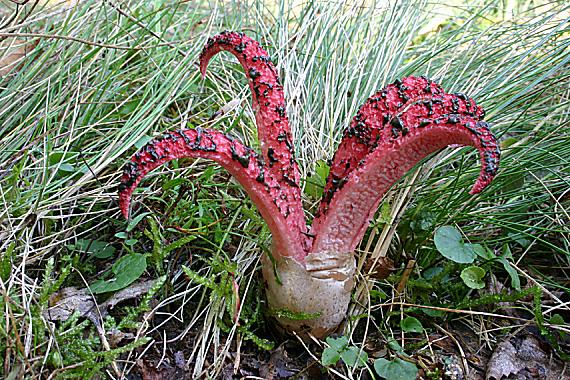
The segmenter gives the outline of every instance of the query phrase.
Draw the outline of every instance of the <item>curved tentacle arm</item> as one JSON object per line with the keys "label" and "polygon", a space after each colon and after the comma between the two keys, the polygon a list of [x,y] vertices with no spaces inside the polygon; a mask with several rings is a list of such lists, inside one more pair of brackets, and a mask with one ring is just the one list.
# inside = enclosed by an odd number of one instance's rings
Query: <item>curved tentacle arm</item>
{"label": "curved tentacle arm", "polygon": [[299,238],[308,250],[309,243],[305,234],[307,229],[302,208],[300,186],[300,172],[294,154],[294,148],[286,111],[286,106],[283,87],[279,81],[277,71],[266,51],[260,47],[259,43],[242,33],[232,32],[224,32],[209,39],[200,56],[200,71],[204,77],[210,58],[221,51],[227,51],[235,55],[245,70],[252,93],[253,101],[253,107],[256,112],[256,120],[262,155],[266,163],[265,171],[272,174],[279,184],[279,197],[284,199],[289,205],[286,218],[291,228],[296,229],[301,233]]}
{"label": "curved tentacle arm", "polygon": [[312,232],[316,235],[311,252],[333,251],[342,252],[352,252],[362,238],[385,192],[400,178],[417,163],[431,153],[452,144],[471,145],[478,149],[482,165],[479,177],[471,190],[472,194],[482,191],[492,180],[498,169],[500,154],[498,144],[487,123],[480,121],[475,117],[460,115],[447,115],[429,119],[427,105],[418,104],[411,107],[398,118],[399,127],[394,130],[384,130],[380,143],[349,176],[344,185],[332,195],[328,213],[314,220]]}
{"label": "curved tentacle arm", "polygon": [[171,160],[188,157],[193,158],[199,157],[214,160],[228,170],[240,183],[257,206],[260,213],[267,223],[272,233],[276,252],[284,256],[291,257],[301,262],[305,256],[305,251],[299,240],[297,231],[291,229],[284,215],[290,206],[287,201],[277,197],[278,181],[272,174],[265,171],[263,161],[253,150],[228,136],[216,131],[198,129],[183,129],[168,133],[150,142],[131,158],[131,162],[126,163],[119,187],[119,204],[123,215],[127,218],[129,214],[129,207],[132,193],[145,175],[157,167]]}
{"label": "curved tentacle arm", "polygon": [[324,196],[316,215],[326,214],[329,203],[333,195],[343,183],[343,179],[347,178],[351,172],[359,166],[360,162],[382,142],[384,136],[383,131],[388,128],[397,131],[400,114],[414,104],[423,103],[428,109],[428,116],[447,114],[458,114],[481,118],[485,115],[483,109],[477,106],[474,100],[460,93],[454,94],[446,94],[438,84],[423,76],[417,77],[412,76],[397,80],[371,96],[361,107],[349,126],[345,131],[338,149],[332,161],[330,172],[324,191]]}

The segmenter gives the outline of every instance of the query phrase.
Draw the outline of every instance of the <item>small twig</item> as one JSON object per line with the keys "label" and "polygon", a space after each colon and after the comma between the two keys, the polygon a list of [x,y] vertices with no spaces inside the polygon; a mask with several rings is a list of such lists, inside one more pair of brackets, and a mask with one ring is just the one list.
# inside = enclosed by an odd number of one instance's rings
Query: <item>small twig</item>
{"label": "small twig", "polygon": [[396,292],[398,295],[402,293],[407,283],[411,273],[415,265],[416,261],[414,260],[409,260],[400,280],[400,281],[397,287]]}
{"label": "small twig", "polygon": [[240,367],[241,359],[241,348],[242,340],[241,336],[238,331],[236,335],[236,354],[233,371],[236,376]]}
{"label": "small twig", "polygon": [[[81,43],[83,44],[105,48],[121,50],[141,50],[148,49],[148,47],[137,46],[133,47],[116,45],[100,43],[76,37],[58,35],[56,34],[32,33],[0,33],[0,37],[16,37],[27,38],[25,37],[35,38],[58,39]],[[153,48],[167,45],[168,44],[161,43],[150,47]]]}
{"label": "small twig", "polygon": [[440,307],[424,305],[402,302],[386,302],[388,303],[379,304],[374,306],[373,309],[376,309],[388,306],[403,306],[434,310],[443,311],[452,313],[474,315],[481,315],[490,317],[494,317],[514,320],[526,322],[532,322],[532,320],[527,319],[518,317],[486,312],[481,312],[469,310],[457,309],[452,309],[444,307]]}

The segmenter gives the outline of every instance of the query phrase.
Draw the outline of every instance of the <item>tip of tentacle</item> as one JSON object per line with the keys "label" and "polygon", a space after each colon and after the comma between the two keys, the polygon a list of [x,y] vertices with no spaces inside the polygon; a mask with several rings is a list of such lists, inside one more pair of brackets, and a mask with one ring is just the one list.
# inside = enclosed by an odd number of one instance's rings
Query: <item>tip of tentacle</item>
{"label": "tip of tentacle", "polygon": [[128,220],[130,215],[130,195],[128,190],[123,188],[124,184],[122,181],[119,187],[119,206],[121,213],[124,217],[124,218]]}
{"label": "tip of tentacle", "polygon": [[491,183],[495,176],[497,171],[498,167],[490,168],[488,163],[486,166],[481,169],[481,172],[478,178],[469,193],[473,195],[477,194],[481,192]]}
{"label": "tip of tentacle", "polygon": [[204,57],[200,57],[199,63],[199,67],[201,80],[204,80],[206,76],[207,68],[208,64],[208,60],[204,59]]}

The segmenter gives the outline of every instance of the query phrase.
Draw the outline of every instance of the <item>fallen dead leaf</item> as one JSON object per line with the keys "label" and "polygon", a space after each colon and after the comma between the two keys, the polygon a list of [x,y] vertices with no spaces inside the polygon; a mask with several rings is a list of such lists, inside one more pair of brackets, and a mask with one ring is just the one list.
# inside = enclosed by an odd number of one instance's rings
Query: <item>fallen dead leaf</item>
{"label": "fallen dead leaf", "polygon": [[[368,258],[365,262],[363,271],[368,274],[371,278],[382,280],[388,278],[396,269],[394,266],[394,262],[391,258],[385,257],[379,257],[376,259]],[[374,265],[374,268],[371,267]]]}
{"label": "fallen dead leaf", "polygon": [[182,351],[176,351],[174,354],[174,360],[176,367],[183,370],[188,371],[188,368],[184,354]]}
{"label": "fallen dead leaf", "polygon": [[91,313],[95,307],[95,303],[91,294],[85,289],[78,289],[74,287],[68,287],[61,290],[50,297],[50,307],[44,311],[44,317],[49,320],[54,321],[66,321],[74,312],[79,312],[80,317],[86,317]]}
{"label": "fallen dead leaf", "polygon": [[135,338],[135,335],[132,333],[126,333],[119,330],[115,328],[106,331],[106,337],[108,341],[110,347],[113,348],[118,347],[119,345],[124,339],[131,340]]}
{"label": "fallen dead leaf", "polygon": [[134,283],[126,288],[121,290],[116,293],[111,297],[102,303],[100,307],[108,310],[113,308],[119,303],[125,300],[135,298],[144,293],[145,293],[152,287],[156,280],[150,280],[148,281]]}
{"label": "fallen dead leaf", "polygon": [[229,362],[223,369],[220,378],[222,380],[229,380],[249,378],[257,378],[260,366],[262,366],[262,362],[259,357],[255,354],[249,354],[241,355],[240,358],[239,368],[235,369],[235,363],[236,353],[231,353],[232,361],[233,362]]}
{"label": "fallen dead leaf", "polygon": [[490,359],[487,366],[486,380],[517,379],[523,380],[528,379],[536,379],[555,380],[570,379],[570,373],[562,363],[544,350],[541,343],[538,338],[532,335],[528,335],[524,337],[514,337],[501,343],[497,346]]}
{"label": "fallen dead leaf", "polygon": [[[24,60],[33,50],[37,45],[39,41],[29,42],[12,38],[0,41],[0,77],[4,77],[11,72],[20,68]],[[47,13],[57,8],[61,9],[70,10],[79,4],[81,0],[42,0],[34,4],[34,8],[40,13]],[[4,9],[0,8],[0,20],[9,19],[11,13],[16,10],[7,7]]]}
{"label": "fallen dead leaf", "polygon": [[210,121],[214,120],[235,109],[240,106],[241,100],[236,98],[232,100],[224,105],[210,117]]}
{"label": "fallen dead leaf", "polygon": [[66,321],[73,313],[78,312],[80,317],[85,317],[95,322],[108,315],[108,311],[121,302],[126,300],[135,298],[145,293],[152,287],[156,280],[150,280],[142,282],[136,283],[118,292],[97,307],[94,297],[86,288],[80,289],[73,287],[64,288],[50,297],[50,307],[44,311],[44,317],[49,320],[54,321]]}
{"label": "fallen dead leaf", "polygon": [[20,40],[6,40],[0,43],[0,77],[5,76],[15,69],[17,70],[22,64],[27,55],[31,53],[37,44],[37,42],[28,42]]}

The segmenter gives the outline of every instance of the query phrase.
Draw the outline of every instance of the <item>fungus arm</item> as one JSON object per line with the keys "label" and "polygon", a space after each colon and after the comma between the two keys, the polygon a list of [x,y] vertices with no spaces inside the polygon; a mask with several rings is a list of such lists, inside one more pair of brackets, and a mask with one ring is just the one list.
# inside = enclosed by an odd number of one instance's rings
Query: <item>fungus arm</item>
{"label": "fungus arm", "polygon": [[[363,236],[370,221],[386,191],[420,160],[446,146],[455,144],[475,146],[479,151],[482,165],[479,177],[471,191],[472,194],[482,191],[492,180],[498,169],[500,154],[498,144],[487,123],[478,120],[483,113],[481,109],[465,110],[465,103],[454,112],[457,95],[442,94],[427,101],[420,101],[410,105],[399,113],[390,116],[377,132],[374,145],[370,145],[367,154],[349,174],[347,178],[335,183],[330,192],[325,194],[323,200],[323,212],[314,220],[311,232],[316,235],[311,252],[329,251],[348,252],[353,251]],[[369,124],[372,117],[382,117],[371,113],[364,122]]]}
{"label": "fungus arm", "polygon": [[275,186],[278,193],[278,197],[287,203],[287,208],[279,208],[291,229],[298,232],[298,240],[308,249],[309,244],[306,234],[307,230],[301,200],[300,183],[300,174],[294,155],[294,149],[286,109],[283,87],[279,81],[276,69],[266,51],[260,47],[259,43],[242,33],[232,32],[224,32],[209,39],[200,56],[200,68],[202,76],[205,76],[208,64],[211,58],[220,51],[227,51],[233,54],[244,68],[252,93],[252,99],[253,107],[256,112],[256,121],[262,156],[265,163],[265,172],[271,173],[276,182]]}
{"label": "fungus arm", "polygon": [[288,206],[284,200],[279,198],[274,186],[277,182],[271,173],[267,173],[264,168],[263,161],[253,150],[228,136],[216,131],[198,129],[183,129],[168,133],[161,137],[150,142],[131,158],[125,166],[119,187],[119,201],[121,212],[128,218],[132,193],[145,175],[157,167],[171,160],[188,157],[193,158],[199,157],[214,160],[225,168],[239,181],[253,201],[272,232],[276,253],[302,261],[305,254],[296,234],[287,223],[286,219],[279,210],[283,209],[287,210]]}
{"label": "fungus arm", "polygon": [[474,100],[460,93],[446,95],[440,85],[423,76],[417,77],[411,76],[395,81],[373,95],[363,104],[349,126],[344,132],[343,137],[333,158],[329,175],[325,186],[323,199],[317,212],[317,216],[326,213],[332,196],[348,177],[351,172],[381,143],[383,136],[382,131],[387,128],[394,128],[393,124],[397,124],[399,115],[405,110],[418,103],[423,103],[427,108],[427,118],[437,114],[456,114],[482,118],[484,114],[483,109],[477,106]]}

